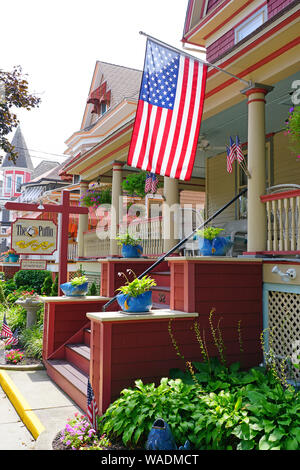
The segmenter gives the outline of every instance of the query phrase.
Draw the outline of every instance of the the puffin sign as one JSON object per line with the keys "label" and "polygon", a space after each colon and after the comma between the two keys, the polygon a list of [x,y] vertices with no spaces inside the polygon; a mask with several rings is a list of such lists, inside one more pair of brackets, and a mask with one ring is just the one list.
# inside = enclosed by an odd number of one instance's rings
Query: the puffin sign
{"label": "the puffin sign", "polygon": [[19,254],[51,255],[57,248],[57,226],[54,222],[47,220],[23,219],[19,218],[12,223],[11,240],[11,247]]}

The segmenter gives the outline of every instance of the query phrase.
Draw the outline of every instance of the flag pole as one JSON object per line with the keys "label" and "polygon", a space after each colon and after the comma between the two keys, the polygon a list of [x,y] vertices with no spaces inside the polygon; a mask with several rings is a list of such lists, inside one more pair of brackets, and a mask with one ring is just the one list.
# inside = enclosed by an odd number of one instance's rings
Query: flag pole
{"label": "flag pole", "polygon": [[139,34],[143,35],[157,43],[170,49],[175,51],[194,60],[196,60],[206,65],[214,68],[238,80],[250,87],[252,86],[252,81],[245,80],[221,68],[204,60],[200,59],[177,48],[166,43],[151,36],[147,34],[140,30]]}

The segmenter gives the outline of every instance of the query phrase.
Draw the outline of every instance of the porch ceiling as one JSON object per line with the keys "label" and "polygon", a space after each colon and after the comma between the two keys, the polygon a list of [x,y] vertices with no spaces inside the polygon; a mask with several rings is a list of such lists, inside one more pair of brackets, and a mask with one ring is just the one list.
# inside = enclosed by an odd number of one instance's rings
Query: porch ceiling
{"label": "porch ceiling", "polygon": [[[223,111],[212,117],[202,121],[199,143],[202,139],[210,143],[206,151],[198,150],[197,153],[193,172],[193,176],[200,176],[205,177],[205,163],[206,159],[219,154],[224,153],[226,149],[225,145],[228,145],[230,136],[234,137],[238,135],[242,144],[247,142],[248,128],[248,109],[246,96],[243,101]],[[299,78],[299,73],[291,76],[275,84],[274,89],[266,97],[266,134],[277,132],[284,129],[289,109],[293,105],[291,97],[292,87],[292,83]]]}

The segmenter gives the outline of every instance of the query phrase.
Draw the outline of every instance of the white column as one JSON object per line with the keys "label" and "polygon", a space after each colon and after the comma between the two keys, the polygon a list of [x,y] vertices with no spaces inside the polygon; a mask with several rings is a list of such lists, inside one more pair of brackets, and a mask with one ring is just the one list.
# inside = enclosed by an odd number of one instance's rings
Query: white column
{"label": "white column", "polygon": [[122,169],[124,162],[117,161],[113,162],[112,175],[112,196],[111,219],[110,244],[110,256],[119,256],[119,248],[116,239],[115,239],[118,234],[119,230],[120,208],[120,199],[122,195]]}
{"label": "white column", "polygon": [[260,199],[261,195],[265,194],[266,184],[266,154],[265,131],[265,95],[274,88],[268,86],[255,83],[252,87],[242,91],[248,98],[248,169],[251,176],[248,180],[248,239],[247,252],[260,252],[266,250],[267,236],[267,227],[266,210],[265,206]]}
{"label": "white column", "polygon": [[167,177],[164,177],[164,197],[165,199],[163,205],[163,239],[164,252],[168,251],[179,241],[178,238],[178,225],[180,218],[179,216],[180,200],[178,185],[179,181],[180,180]]}
{"label": "white column", "polygon": [[[86,214],[81,214],[79,215],[78,234],[78,257],[84,257],[84,238],[83,234],[88,230],[88,213]],[[90,184],[86,181],[80,181],[80,196],[83,196],[86,192],[88,188],[88,184]]]}

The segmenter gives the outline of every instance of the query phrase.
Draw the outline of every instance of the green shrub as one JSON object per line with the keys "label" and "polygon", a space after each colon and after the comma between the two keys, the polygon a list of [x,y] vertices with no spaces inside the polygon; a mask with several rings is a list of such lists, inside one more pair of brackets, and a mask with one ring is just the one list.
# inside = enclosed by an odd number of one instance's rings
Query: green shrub
{"label": "green shrub", "polygon": [[6,297],[11,293],[17,289],[17,287],[13,279],[8,280],[3,283],[3,288],[5,297]]}
{"label": "green shrub", "polygon": [[39,294],[41,294],[41,290],[45,279],[50,276],[50,272],[42,270],[19,270],[14,276],[14,281],[16,285],[17,289],[23,286],[27,286],[32,289]]}
{"label": "green shrub", "polygon": [[98,294],[98,289],[95,282],[93,282],[90,286],[88,292],[88,296],[97,296]]}
{"label": "green shrub", "polygon": [[55,279],[52,286],[50,295],[53,296],[58,296],[58,274],[57,276],[56,274]]}
{"label": "green shrub", "polygon": [[33,357],[37,359],[42,359],[43,334],[43,330],[39,325],[35,325],[31,328],[27,328],[22,331],[19,337],[19,342],[24,348],[28,356]]}
{"label": "green shrub", "polygon": [[41,294],[48,296],[50,296],[53,283],[51,275],[48,275],[44,280],[41,290]]}

